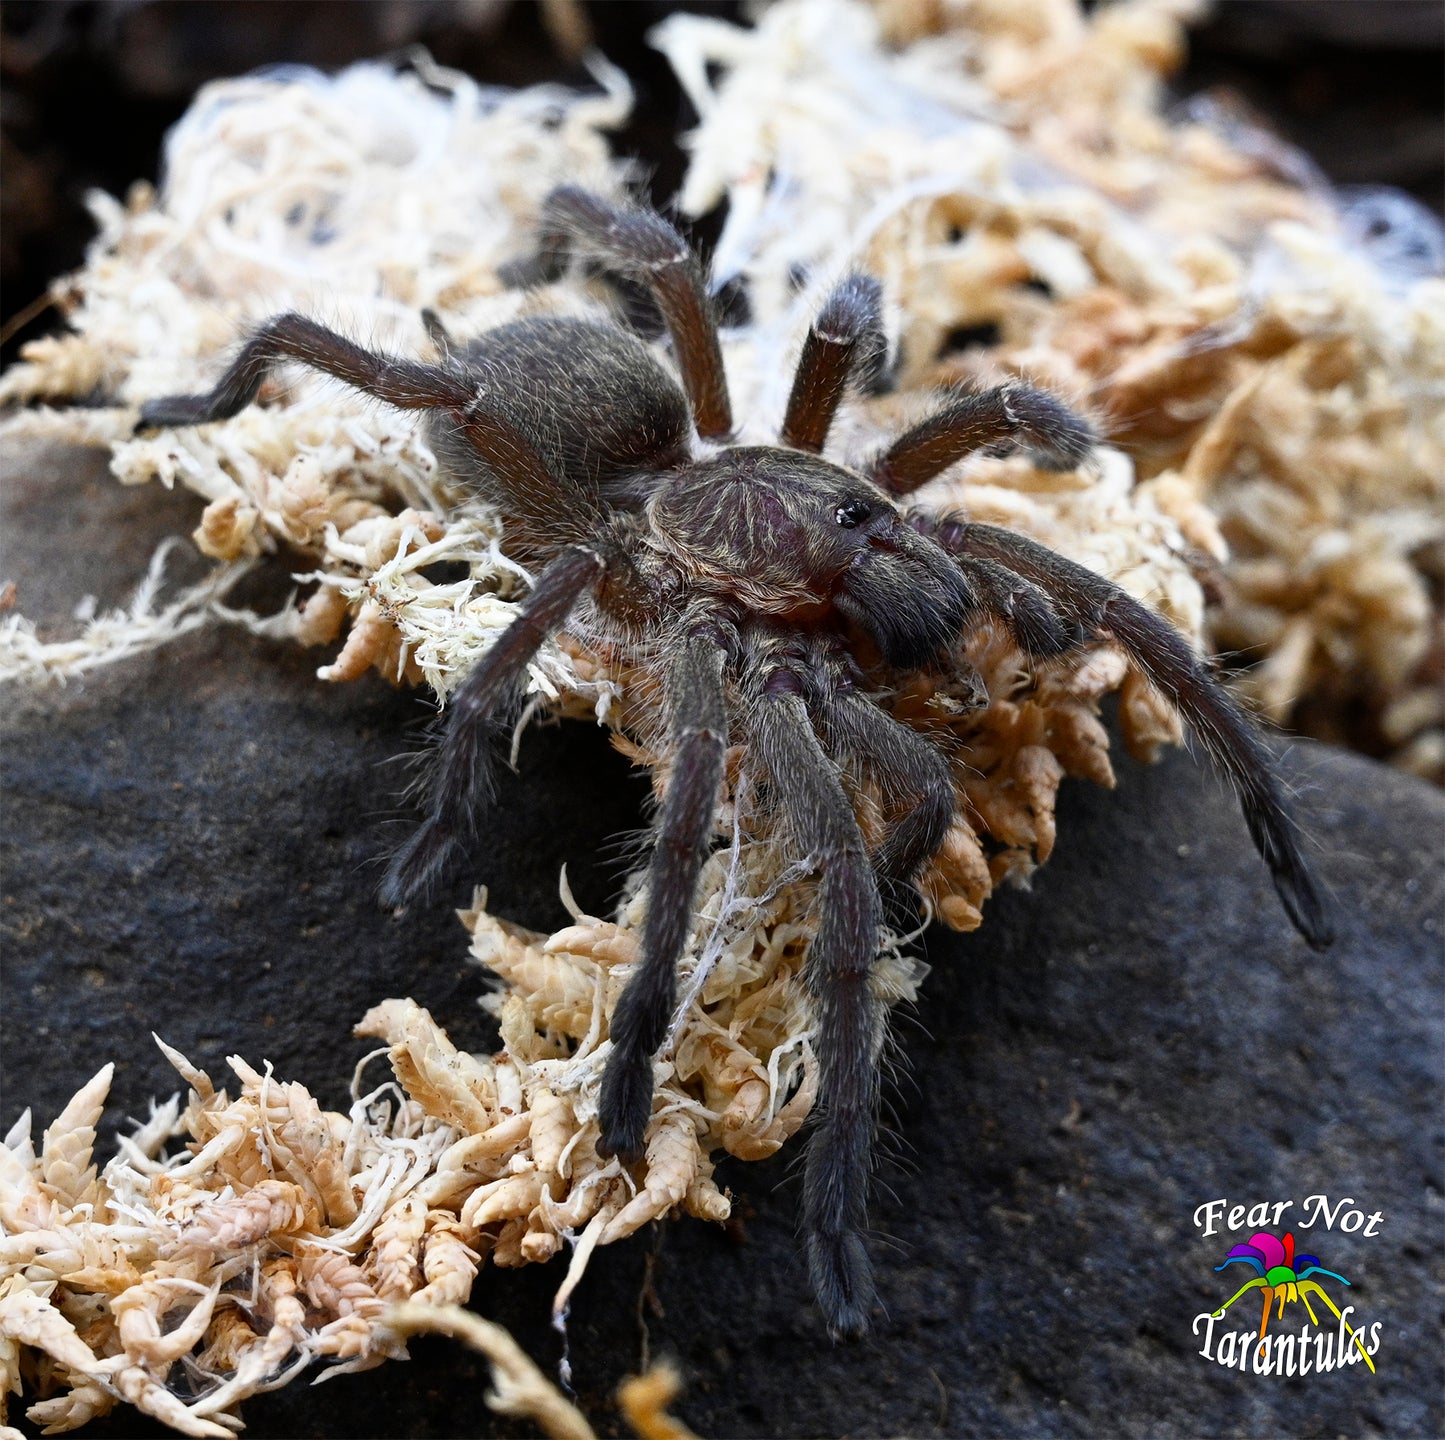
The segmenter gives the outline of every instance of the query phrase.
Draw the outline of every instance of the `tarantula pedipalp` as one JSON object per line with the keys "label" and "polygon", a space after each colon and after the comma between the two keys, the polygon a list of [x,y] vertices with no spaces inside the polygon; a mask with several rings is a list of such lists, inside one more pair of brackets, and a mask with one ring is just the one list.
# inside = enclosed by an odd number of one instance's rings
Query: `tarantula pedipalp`
{"label": "tarantula pedipalp", "polygon": [[[718,337],[699,263],[675,230],[651,210],[618,208],[577,187],[560,187],[545,204],[540,255],[524,270],[545,277],[576,253],[645,283],[663,314],[682,388],[640,339],[610,324],[559,318],[523,318],[459,345],[428,316],[441,359],[433,365],[368,351],[303,315],[282,314],[256,331],[209,394],[161,398],[143,407],[141,426],[190,425],[229,417],[253,401],[273,364],[297,360],[400,408],[428,411],[430,440],[453,476],[500,509],[510,549],[541,571],[518,616],[454,693],[422,824],[394,858],[381,889],[388,904],[423,893],[470,834],[487,792],[487,739],[541,643],[567,621],[662,674],[676,754],[650,865],[642,957],[616,1008],[600,1098],[601,1150],[640,1159],[653,1102],[652,1060],[666,1033],[700,870],[710,849],[727,745],[739,740],[818,879],[817,923],[806,974],[816,1005],[820,1100],[804,1171],[803,1222],[814,1289],[834,1333],[865,1330],[874,1292],[863,1238],[878,1086],[875,1059],[883,1019],[870,984],[887,889],[908,883],[941,846],[957,802],[944,754],[865,695],[860,663],[881,658],[884,674],[949,664],[949,650],[974,624],[998,623],[1039,663],[1108,635],[1176,706],[1239,791],[1247,823],[1294,925],[1316,949],[1331,941],[1326,906],[1298,844],[1265,748],[1250,721],[1167,623],[1100,576],[1011,531],[901,508],[898,502],[971,451],[1022,445],[1044,466],[1074,468],[1095,443],[1089,426],[1051,396],[1022,384],[954,395],[857,473],[820,456],[848,384],[883,350],[879,282],[856,273],[838,283],[806,336],[777,446],[736,446]],[[870,853],[845,778],[857,766],[889,800],[889,822]]]}

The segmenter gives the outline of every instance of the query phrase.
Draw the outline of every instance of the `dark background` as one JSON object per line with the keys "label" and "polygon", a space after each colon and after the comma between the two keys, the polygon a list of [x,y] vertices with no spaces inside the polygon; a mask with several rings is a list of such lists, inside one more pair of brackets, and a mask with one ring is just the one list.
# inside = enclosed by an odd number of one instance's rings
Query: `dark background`
{"label": "dark background", "polygon": [[[678,1410],[703,1435],[1438,1435],[1445,1432],[1441,1392],[1441,875],[1445,806],[1436,790],[1352,756],[1301,744],[1286,763],[1343,921],[1336,950],[1313,958],[1289,932],[1230,800],[1181,753],[1148,770],[1119,759],[1119,791],[1065,784],[1056,854],[1030,891],[1001,894],[977,935],[930,934],[923,1006],[895,1026],[904,1067],[890,1085],[895,1151],[873,1207],[884,1314],[864,1345],[838,1348],[825,1339],[796,1250],[791,1158],[719,1171],[736,1204],[725,1229],[684,1219],[599,1254],[574,1306],[569,1339],[579,1398],[604,1434],[621,1430],[608,1396],[648,1349],[677,1357],[688,1379]],[[53,693],[4,696],[0,735],[4,1051],[0,1055],[0,1125],[34,1104],[38,1131],[100,1062],[119,1062],[106,1133],[176,1082],[146,1037],[153,1028],[222,1080],[226,1053],[266,1059],[337,1106],[357,1052],[347,1028],[381,997],[412,993],[466,1046],[489,1043],[452,906],[468,898],[462,878],[434,906],[389,919],[370,900],[376,862],[391,842],[395,767],[425,706],[374,678],[342,687],[314,681],[318,654],[212,629]],[[90,229],[78,196],[154,175],[160,137],[204,80],[280,60],[335,65],[421,40],[445,62],[501,84],[586,77],[556,51],[535,6],[511,5],[489,31],[459,27],[451,4],[6,4],[3,22],[3,310],[13,316],[79,260]],[[1441,207],[1442,12],[1438,4],[1235,2],[1199,35],[1179,93],[1228,82],[1266,112],[1337,181],[1390,181]],[[1387,1214],[1377,1244],[1317,1233],[1309,1246],[1355,1282],[1349,1298],[1386,1327],[1379,1371],[1282,1382],[1222,1372],[1192,1353],[1190,1318],[1219,1301],[1221,1247],[1196,1235],[1188,1217],[1206,1199],[1285,1199],[1325,1191]],[[606,914],[624,867],[611,838],[638,827],[645,787],[593,728],[531,730],[474,867],[498,913],[542,929],[565,924],[555,887],[562,862],[584,907]],[[119,604],[160,537],[195,524],[195,497],[119,488],[96,452],[15,449],[5,457],[0,576],[19,581],[24,614],[61,627],[80,594]],[[484,1408],[485,1366],[449,1341],[417,1341],[412,1363],[248,1401],[248,1434],[261,1437],[519,1434]],[[693,118],[643,34],[670,4],[588,5],[600,45],[638,84],[638,117],[619,143],[651,164],[662,201],[682,176],[675,137]],[[550,1370],[562,1352],[547,1311],[560,1271],[484,1269],[473,1297]],[[125,1407],[87,1433],[109,1437],[168,1433]]]}

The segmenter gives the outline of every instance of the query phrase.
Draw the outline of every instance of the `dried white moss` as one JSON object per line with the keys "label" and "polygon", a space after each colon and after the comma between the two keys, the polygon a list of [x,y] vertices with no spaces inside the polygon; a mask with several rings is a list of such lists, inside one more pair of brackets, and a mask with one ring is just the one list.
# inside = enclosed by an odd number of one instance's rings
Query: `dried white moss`
{"label": "dried white moss", "polygon": [[[859,265],[883,279],[900,366],[899,393],[853,404],[834,429],[838,458],[862,455],[924,407],[935,384],[1024,374],[1103,416],[1121,442],[1077,475],[1042,474],[1020,459],[967,461],[921,498],[1020,529],[1113,578],[1203,641],[1201,573],[1225,578],[1218,633],[1269,652],[1253,684],[1281,717],[1302,693],[1365,686],[1416,760],[1441,724],[1423,698],[1431,619],[1419,556],[1439,535],[1445,325],[1438,282],[1401,276],[1360,251],[1327,195],[1280,177],[1278,158],[1209,115],[1172,123],[1159,115],[1160,76],[1180,55],[1179,17],[1168,3],[1126,3],[1085,20],[1067,0],[887,3],[872,11],[838,0],[784,0],[751,31],[679,15],[657,34],[701,115],[682,205],[695,214],[728,197],[717,278],[746,277],[753,319],[723,338],[743,438],[771,438],[806,324],[837,275]],[[675,1209],[721,1220],[729,1203],[710,1178],[718,1151],[753,1160],[775,1152],[803,1124],[817,1084],[801,965],[811,931],[811,885],[771,836],[733,763],[688,948],[645,1161],[630,1170],[596,1155],[596,1107],[610,1012],[633,962],[647,893],[635,890],[616,921],[582,915],[550,938],[518,930],[476,903],[465,916],[474,954],[495,976],[501,1051],[469,1057],[411,1000],[386,1001],[360,1021],[388,1055],[396,1081],[359,1080],[349,1115],[323,1113],[303,1087],[235,1058],[235,1098],[171,1054],[192,1092],[185,1108],[165,1109],[97,1176],[90,1160],[100,1077],[35,1146],[21,1123],[0,1154],[0,1396],[26,1366],[55,1395],[30,1407],[35,1421],[67,1429],[125,1399],[191,1434],[228,1434],[239,1401],[320,1357],[356,1369],[401,1352],[392,1303],[444,1307],[466,1300],[478,1264],[543,1261],[574,1241],[561,1307],[594,1250]],[[143,399],[207,386],[247,327],[283,308],[309,311],[370,343],[425,355],[422,306],[468,335],[529,311],[605,314],[600,300],[570,282],[525,295],[502,286],[497,267],[530,248],[541,198],[562,179],[619,195],[627,179],[601,135],[627,112],[625,84],[607,71],[602,95],[485,92],[458,76],[360,66],[332,79],[295,73],[208,86],[169,142],[164,190],[93,202],[101,231],[84,270],[63,284],[69,334],[36,344],[0,383],[0,399],[29,403],[4,430],[108,446],[121,483],[186,485],[208,502],[194,541],[218,566],[202,586],[165,598],[158,559],[134,606],[65,644],[40,642],[17,613],[0,629],[0,674],[29,681],[76,672],[221,618],[336,650],[318,675],[339,682],[372,669],[444,695],[511,619],[528,582],[496,517],[443,491],[417,421],[291,366],[234,420],[135,440],[128,431]],[[1117,689],[1126,742],[1141,754],[1178,737],[1176,717],[1107,647],[1035,674],[1002,635],[984,630],[968,646],[988,701],[920,682],[885,699],[899,719],[955,738],[960,816],[922,887],[935,915],[973,929],[994,885],[1045,860],[1055,841],[1054,798],[1064,774],[1113,783],[1099,699]],[[600,720],[665,783],[653,684],[563,635],[540,654],[527,682],[537,705]],[[278,550],[295,569],[304,597],[277,617],[238,617],[223,597],[243,568]],[[889,941],[875,979],[888,1002],[913,997],[922,968]],[[439,559],[464,561],[467,579],[434,585],[421,572]],[[997,343],[950,351],[950,334],[996,326]],[[165,1387],[179,1365],[190,1374],[189,1404]],[[878,823],[876,796],[858,798],[865,831]],[[99,392],[113,408],[54,408]]]}

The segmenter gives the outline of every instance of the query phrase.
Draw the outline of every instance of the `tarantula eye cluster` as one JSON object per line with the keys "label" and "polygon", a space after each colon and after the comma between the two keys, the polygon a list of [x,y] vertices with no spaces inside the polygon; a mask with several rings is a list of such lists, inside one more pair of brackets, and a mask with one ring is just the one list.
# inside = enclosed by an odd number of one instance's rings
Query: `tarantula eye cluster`
{"label": "tarantula eye cluster", "polygon": [[[393,859],[382,890],[389,905],[423,895],[473,833],[487,793],[488,740],[544,640],[569,622],[604,640],[634,665],[658,670],[668,703],[674,758],[648,877],[649,902],[639,961],[610,1021],[611,1050],[601,1087],[601,1152],[640,1158],[654,1103],[652,1060],[666,1035],[700,872],[712,848],[726,750],[734,745],[782,814],[792,846],[817,874],[816,926],[805,968],[815,1007],[820,1097],[806,1164],[803,1223],[813,1284],[833,1332],[865,1330],[874,1294],[864,1233],[878,1086],[875,1058],[884,1015],[870,982],[888,893],[910,883],[943,846],[957,803],[945,752],[869,698],[919,668],[949,674],[959,641],[982,624],[1000,628],[1039,665],[1108,637],[1174,705],[1239,792],[1249,828],[1295,927],[1317,949],[1332,938],[1325,905],[1298,843],[1268,756],[1251,722],[1169,625],[1101,576],[1012,531],[907,507],[910,495],[968,454],[1022,446],[1045,468],[1070,469],[1086,459],[1096,439],[1089,425],[1054,397],[1022,384],[952,394],[857,473],[821,455],[847,390],[885,349],[879,282],[855,273],[835,286],[804,342],[777,446],[736,446],[722,354],[700,263],[663,217],[564,185],[546,201],[539,254],[515,273],[545,279],[576,256],[622,273],[648,287],[667,325],[677,379],[642,340],[611,324],[551,317],[524,318],[470,339],[453,339],[435,315],[426,319],[440,358],[432,364],[367,350],[302,314],[279,315],[256,331],[210,393],[151,401],[141,425],[190,425],[229,417],[253,402],[273,365],[296,360],[399,408],[427,412],[431,443],[455,479],[501,512],[510,545],[540,572],[521,612],[454,694],[421,825]],[[866,842],[852,788],[857,774],[899,802]]]}

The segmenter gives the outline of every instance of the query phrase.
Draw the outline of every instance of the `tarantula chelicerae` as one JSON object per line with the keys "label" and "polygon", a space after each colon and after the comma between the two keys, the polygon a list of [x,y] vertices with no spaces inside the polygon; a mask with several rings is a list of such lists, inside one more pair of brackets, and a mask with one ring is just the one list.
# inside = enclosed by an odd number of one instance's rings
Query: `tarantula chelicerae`
{"label": "tarantula chelicerae", "polygon": [[[1002,626],[1039,663],[1109,636],[1175,705],[1238,789],[1249,828],[1296,928],[1317,949],[1331,940],[1325,905],[1298,844],[1266,751],[1251,722],[1169,625],[1102,577],[1007,529],[900,508],[904,498],[971,451],[1023,446],[1044,466],[1072,469],[1091,453],[1092,429],[1052,396],[1021,384],[953,395],[856,472],[819,456],[845,390],[884,350],[878,281],[852,273],[833,289],[803,346],[777,446],[735,446],[719,341],[699,263],[673,227],[651,210],[616,208],[582,189],[563,186],[547,199],[535,276],[556,275],[570,251],[645,284],[665,319],[682,388],[640,339],[610,324],[563,318],[523,318],[458,346],[429,314],[440,363],[427,364],[368,351],[300,314],[281,314],[254,333],[210,394],[159,399],[143,408],[142,426],[195,424],[229,417],[253,401],[269,368],[286,359],[311,366],[397,407],[430,411],[430,441],[453,474],[500,510],[511,550],[541,571],[517,618],[455,691],[422,825],[394,858],[381,889],[388,904],[422,893],[470,833],[487,789],[487,736],[542,642],[573,615],[630,657],[662,669],[676,755],[653,850],[641,961],[617,1005],[600,1100],[601,1150],[640,1159],[653,1099],[652,1059],[667,1031],[699,873],[711,846],[726,746],[740,739],[820,881],[807,977],[817,1008],[820,1101],[806,1160],[803,1222],[814,1289],[835,1334],[864,1330],[874,1292],[863,1237],[878,1085],[875,1058],[882,1019],[870,983],[887,889],[910,881],[941,846],[956,800],[944,753],[875,704],[862,687],[861,660],[900,671],[948,664],[960,637],[982,621]],[[858,765],[889,801],[893,819],[871,852],[863,839],[841,766]]]}

